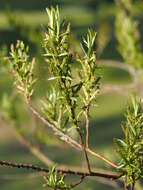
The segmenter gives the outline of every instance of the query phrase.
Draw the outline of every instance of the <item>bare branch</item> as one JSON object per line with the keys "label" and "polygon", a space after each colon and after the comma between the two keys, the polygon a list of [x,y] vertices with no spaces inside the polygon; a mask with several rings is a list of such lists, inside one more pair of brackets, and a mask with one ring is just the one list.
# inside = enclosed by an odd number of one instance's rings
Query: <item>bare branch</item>
{"label": "bare branch", "polygon": [[[25,136],[20,133],[13,127],[13,130],[15,135],[21,144],[22,144],[36,157],[42,162],[46,165],[49,166],[53,165],[54,164],[55,164],[52,160],[48,158],[48,156],[43,153],[37,146],[32,144]],[[4,120],[2,116],[1,118],[3,120]],[[6,126],[8,126],[7,124]]]}
{"label": "bare branch", "polygon": [[128,96],[130,92],[133,92],[135,90],[136,84],[121,85],[116,86],[118,85],[106,84],[108,85],[103,85],[101,90],[100,93],[101,94],[113,93],[117,93],[124,96]]}
{"label": "bare branch", "polygon": [[127,84],[120,85],[122,84],[115,85],[111,84],[103,85],[101,89],[100,94],[112,93],[113,92],[120,93],[121,95],[128,96],[130,92],[135,92],[139,93],[142,98],[143,96],[143,88],[142,81],[141,79],[143,74],[143,70],[141,69],[136,69],[130,65],[125,64],[117,61],[107,60],[109,61],[101,60],[97,62],[100,66],[107,67],[111,67],[124,70],[128,72],[132,77],[133,81],[131,83]]}
{"label": "bare branch", "polygon": [[60,137],[61,141],[62,140],[71,146],[77,149],[77,150],[81,150],[81,145],[78,143],[73,139],[66,134],[58,128],[53,124],[51,123],[46,119],[39,114],[37,110],[35,110],[35,108],[30,104],[29,103],[30,109],[34,115],[38,117],[45,125],[49,127],[54,131],[55,135]]}
{"label": "bare branch", "polygon": [[89,107],[87,107],[85,111],[85,119],[86,125],[85,123],[86,131],[86,148],[89,148]]}
{"label": "bare branch", "polygon": [[[118,179],[124,175],[124,174],[107,173],[91,172],[92,173],[86,172],[88,173],[84,172],[71,170],[65,169],[66,170],[62,169],[57,169],[57,172],[63,174],[75,175],[89,177],[98,177],[107,178],[113,180],[114,180]],[[34,171],[48,173],[49,171],[49,169],[47,168],[43,168],[36,165],[28,164],[21,164],[5,161],[0,160],[0,164],[1,166],[5,166],[15,168],[31,170],[36,170]]]}
{"label": "bare branch", "polygon": [[[31,104],[29,104],[31,110],[33,114],[39,118],[45,125],[49,127],[54,131],[55,135],[59,136],[59,138],[75,149],[79,151],[82,151],[83,150],[82,145],[77,142],[72,138],[66,134],[58,128],[53,124],[52,124],[47,120],[39,114],[39,112],[35,110]],[[92,155],[100,159],[101,160],[102,160],[111,166],[115,168],[119,167],[111,161],[107,159],[103,156],[93,151],[88,148],[86,148],[86,152],[87,152]]]}
{"label": "bare branch", "polygon": [[30,141],[29,141],[23,136],[17,132],[16,133],[17,139],[26,147],[28,148],[31,153],[35,156],[47,166],[50,166],[55,164],[52,160],[48,158],[48,156],[43,153],[37,146],[30,143]]}
{"label": "bare branch", "polygon": [[81,176],[80,180],[77,182],[71,185],[72,189],[73,188],[81,184],[85,178],[87,176],[82,175],[84,176]]}
{"label": "bare branch", "polygon": [[130,65],[123,63],[119,61],[107,60],[99,60],[97,61],[99,66],[106,67],[110,67],[124,70],[130,73],[130,74],[134,79],[136,76],[136,72],[135,68]]}
{"label": "bare branch", "polygon": [[86,147],[84,143],[83,137],[79,128],[78,131],[80,138],[83,151],[85,155],[87,165],[89,173],[91,173],[91,169],[89,160],[88,155],[86,149]]}
{"label": "bare branch", "polygon": [[104,95],[102,94],[113,93],[117,93],[123,96],[127,96],[131,93],[136,92],[142,97],[143,97],[143,86],[142,81],[136,79],[136,81],[132,83],[124,85],[113,85],[111,84],[103,85],[101,90],[100,92],[100,96],[101,94]]}
{"label": "bare branch", "polygon": [[98,153],[93,151],[94,150],[88,149],[86,149],[87,152],[92,155],[100,159],[101,160],[102,160],[106,163],[113,167],[113,168],[117,168],[119,166],[117,165],[103,156]]}

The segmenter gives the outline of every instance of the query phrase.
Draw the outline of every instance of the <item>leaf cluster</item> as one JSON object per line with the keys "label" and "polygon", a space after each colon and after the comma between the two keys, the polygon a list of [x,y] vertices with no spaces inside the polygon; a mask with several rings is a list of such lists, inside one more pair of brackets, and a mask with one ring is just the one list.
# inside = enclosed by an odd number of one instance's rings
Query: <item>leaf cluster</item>
{"label": "leaf cluster", "polygon": [[61,175],[63,174],[59,175],[58,173],[55,169],[55,167],[53,167],[49,172],[48,176],[45,176],[44,178],[46,182],[44,185],[44,187],[48,187],[47,186],[55,190],[69,190],[71,189],[71,185],[66,184],[65,181],[65,175]]}
{"label": "leaf cluster", "polygon": [[127,179],[127,184],[133,184],[139,179],[143,178],[143,166],[142,168],[143,162],[143,111],[141,103],[141,100],[137,98],[133,99],[132,100],[132,105],[128,107],[128,109],[126,115],[126,122],[123,124],[124,140],[118,139],[116,141],[117,146],[117,150],[120,155],[122,159],[119,168],[121,169],[125,172]]}
{"label": "leaf cluster", "polygon": [[138,31],[138,22],[134,19],[133,15],[132,4],[131,0],[117,0],[118,10],[116,16],[115,27],[116,25],[116,35],[119,45],[118,44],[118,49],[119,51],[126,63],[131,65],[138,69],[142,68],[143,64],[143,56],[141,48],[139,32]]}
{"label": "leaf cluster", "polygon": [[[69,123],[71,127],[78,127],[79,125],[80,118],[86,109],[90,107],[92,100],[95,100],[97,93],[99,89],[99,82],[100,78],[96,74],[97,65],[94,50],[96,34],[94,31],[89,30],[86,38],[83,39],[83,44],[81,45],[83,52],[83,56],[81,59],[79,55],[73,56],[71,52],[70,45],[70,24],[65,22],[61,20],[58,7],[56,9],[52,8],[47,10],[49,20],[49,24],[45,33],[44,41],[45,59],[48,64],[50,76],[49,81],[55,81],[51,91],[52,93],[48,94],[47,99],[44,103],[43,109],[45,114],[49,117],[48,119],[53,121],[56,125],[64,130]],[[81,66],[78,71],[78,76],[74,76],[74,73],[72,69],[73,62],[78,62]]]}
{"label": "leaf cluster", "polygon": [[35,62],[35,59],[30,60],[29,55],[29,50],[28,46],[26,47],[22,41],[17,41],[16,47],[15,48],[12,44],[11,49],[11,54],[10,52],[11,58],[11,64],[12,68],[16,81],[15,80],[16,86],[21,93],[24,94],[25,98],[28,100],[30,99],[33,93],[33,85],[35,84],[36,80],[34,77],[33,71]]}

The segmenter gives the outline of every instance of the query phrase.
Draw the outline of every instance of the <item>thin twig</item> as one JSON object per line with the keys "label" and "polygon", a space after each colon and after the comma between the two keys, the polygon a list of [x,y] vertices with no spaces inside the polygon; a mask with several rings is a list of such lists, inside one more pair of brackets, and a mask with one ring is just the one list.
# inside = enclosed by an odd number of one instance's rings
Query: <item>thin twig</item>
{"label": "thin twig", "polygon": [[100,92],[100,96],[101,94],[104,95],[102,94],[113,93],[117,93],[123,96],[128,96],[130,92],[138,92],[136,93],[140,94],[141,97],[143,97],[143,85],[141,81],[137,81],[136,79],[136,81],[131,83],[122,85],[120,83],[118,86],[111,84],[103,85],[101,90]]}
{"label": "thin twig", "polygon": [[28,148],[31,153],[35,156],[46,165],[49,166],[56,164],[52,161],[52,160],[48,158],[48,156],[43,153],[36,145],[30,144],[32,143],[25,138],[25,137],[18,133],[16,135],[18,139],[24,146]]}
{"label": "thin twig", "polygon": [[[113,180],[119,179],[119,178],[123,176],[123,174],[104,173],[94,172],[88,173],[90,172],[85,172],[77,171],[66,169],[57,169],[56,171],[59,173],[64,174],[75,175],[89,177],[100,177],[107,178]],[[21,164],[5,161],[0,160],[0,164],[1,166],[5,166],[15,168],[31,170],[36,170],[34,171],[48,173],[49,171],[49,169],[47,168],[43,168],[36,165],[28,164]]]}
{"label": "thin twig", "polygon": [[113,92],[120,94],[124,96],[128,96],[130,92],[135,90],[136,84],[132,83],[133,84],[119,85],[118,86],[116,85],[111,84],[103,85],[101,91],[100,90],[100,95],[103,94],[101,95],[105,94],[110,93],[115,93]]}
{"label": "thin twig", "polygon": [[89,148],[89,107],[87,107],[85,111],[85,117],[86,125],[85,123],[86,131],[86,148]]}
{"label": "thin twig", "polygon": [[87,176],[82,175],[84,176],[81,176],[80,180],[77,182],[71,185],[72,189],[73,188],[81,184],[85,178]]}
{"label": "thin twig", "polygon": [[49,121],[39,114],[39,112],[30,104],[29,103],[30,109],[34,115],[38,117],[44,124],[53,130],[56,136],[59,136],[59,138],[71,146],[77,149],[77,150],[81,150],[81,145],[78,143],[76,141],[66,134],[61,130],[54,125],[55,124],[50,123],[50,121]]}
{"label": "thin twig", "polygon": [[[24,145],[30,152],[42,162],[46,165],[49,166],[56,164],[52,161],[52,160],[48,158],[48,156],[43,153],[37,146],[33,144],[23,135],[14,128],[16,127],[13,127],[13,130],[15,135],[20,143]],[[0,118],[5,122],[5,119],[4,121],[3,117]],[[6,126],[8,126],[7,124]]]}
{"label": "thin twig", "polygon": [[85,155],[87,165],[89,173],[91,173],[91,169],[89,160],[88,156],[84,142],[83,137],[79,128],[78,131],[80,138],[82,146],[83,151]]}
{"label": "thin twig", "polygon": [[135,68],[130,65],[126,64],[123,63],[119,61],[107,60],[98,60],[97,62],[99,66],[100,68],[100,66],[105,67],[110,67],[124,70],[130,73],[130,74],[134,79],[136,76],[136,72]]}
{"label": "thin twig", "polygon": [[[34,107],[30,104],[29,105],[31,110],[33,114],[37,116],[45,125],[49,127],[54,131],[55,135],[59,136],[59,138],[75,149],[79,151],[82,151],[83,149],[82,145],[77,142],[72,138],[66,134],[58,128],[53,124],[50,123],[50,122],[40,115],[38,111],[36,111]],[[106,163],[115,168],[119,167],[114,163],[103,156],[95,152],[88,148],[88,150],[86,147],[86,152],[87,152],[92,155],[102,160]]]}
{"label": "thin twig", "polygon": [[110,84],[108,85],[103,85],[101,90],[100,94],[110,93],[113,92],[120,93],[122,95],[128,96],[129,92],[135,92],[139,93],[142,98],[143,96],[142,80],[141,79],[143,74],[143,70],[141,69],[138,70],[133,67],[130,65],[125,64],[121,62],[117,61],[108,60],[108,61],[103,60],[99,60],[98,63],[100,67],[110,67],[124,70],[128,72],[131,76],[132,77],[132,81],[131,83],[122,85],[120,83],[118,86]]}
{"label": "thin twig", "polygon": [[[28,148],[31,152],[33,154],[41,161],[48,166],[52,165],[56,165],[56,163],[49,159],[44,153],[39,150],[39,148],[34,145],[33,145],[26,139],[20,134],[15,130],[16,137],[17,137],[20,142]],[[65,165],[61,165],[57,167],[60,169],[62,169],[66,170],[68,168],[71,170],[77,171],[80,170],[80,171],[82,170],[83,172],[87,172],[86,170],[81,168],[82,167],[73,166]],[[100,172],[104,172],[106,173],[107,171],[99,169],[98,170],[100,170]],[[2,122],[3,120],[4,122],[5,124],[5,121],[1,115]],[[94,172],[94,167],[93,170]],[[97,167],[96,169],[97,171]]]}
{"label": "thin twig", "polygon": [[98,154],[100,153],[94,152],[94,151],[90,149],[86,149],[87,152],[92,155],[100,159],[101,160],[102,160],[106,163],[113,167],[113,168],[117,168],[119,166],[117,165],[108,159],[104,157],[105,156]]}

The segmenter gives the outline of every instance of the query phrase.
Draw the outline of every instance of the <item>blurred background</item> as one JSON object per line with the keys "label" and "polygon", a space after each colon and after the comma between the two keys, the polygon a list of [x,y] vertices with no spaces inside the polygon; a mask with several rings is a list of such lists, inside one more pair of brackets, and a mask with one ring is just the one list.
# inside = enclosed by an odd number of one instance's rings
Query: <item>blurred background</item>
{"label": "blurred background", "polygon": [[[6,69],[7,65],[4,65],[4,61],[1,59],[3,55],[9,56],[9,52],[10,44],[14,43],[18,40],[22,40],[30,46],[30,55],[36,57],[37,63],[36,70],[36,74],[39,78],[34,98],[35,104],[38,103],[37,99],[44,96],[48,88],[46,85],[47,77],[46,67],[43,59],[41,55],[43,53],[42,44],[42,37],[44,29],[44,26],[48,25],[47,15],[45,9],[49,7],[58,5],[63,19],[65,19],[71,22],[72,30],[73,34],[70,41],[73,43],[73,49],[80,53],[80,47],[79,42],[86,33],[89,27],[97,31],[96,48],[97,61],[107,64],[105,62],[121,62],[122,59],[117,49],[117,41],[115,37],[115,31],[114,26],[115,16],[117,9],[113,0],[40,0],[27,0],[23,1],[17,0],[0,0],[0,100],[5,99],[6,105],[8,100],[15,101],[15,114],[18,124],[30,131],[27,135],[33,143],[41,142],[40,146],[44,149],[45,153],[56,162],[64,164],[72,164],[77,165],[84,164],[84,162],[81,163],[81,155],[69,148],[58,140],[49,131],[49,136],[44,138],[38,131],[38,127],[42,124],[34,118],[29,121],[30,114],[24,103],[19,96],[10,99],[9,97],[15,96],[13,89],[14,88],[13,81]],[[113,161],[118,162],[118,156],[114,149],[113,138],[117,138],[122,137],[121,123],[124,121],[124,113],[128,99],[125,95],[126,92],[114,92],[110,92],[101,93],[97,100],[97,107],[92,111],[91,129],[90,133],[91,137],[91,144],[94,149],[100,152]],[[13,129],[10,124],[6,124],[0,119],[0,160],[9,160],[19,162],[41,164],[24,146],[20,144],[16,137]],[[42,190],[43,179],[30,172],[15,170],[0,168],[0,190],[31,190],[32,188],[36,190]],[[102,78],[102,85],[110,84],[115,85],[129,84],[131,80],[129,73],[124,70],[116,68],[105,67],[98,70]],[[91,179],[86,181],[79,187],[76,189],[84,189],[91,190],[98,189],[105,190],[118,189],[115,183],[98,179],[96,180]],[[134,3],[134,8],[135,16],[139,22],[139,29],[141,33],[141,40],[143,37],[143,27],[142,23],[143,17],[143,2],[140,0],[136,0]],[[91,157],[92,164],[95,168],[101,166],[107,170],[109,166],[103,166],[101,161]],[[48,145],[43,148],[43,144]]]}

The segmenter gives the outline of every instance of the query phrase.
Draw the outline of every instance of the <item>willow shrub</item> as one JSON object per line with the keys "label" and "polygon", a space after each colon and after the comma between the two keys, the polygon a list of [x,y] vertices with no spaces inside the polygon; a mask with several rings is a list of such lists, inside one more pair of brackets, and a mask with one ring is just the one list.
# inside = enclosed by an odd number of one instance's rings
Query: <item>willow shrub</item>
{"label": "willow shrub", "polygon": [[[91,111],[96,105],[96,100],[99,95],[100,89],[100,82],[101,78],[98,72],[98,66],[96,60],[95,48],[96,32],[92,30],[88,30],[86,37],[83,38],[81,44],[82,56],[77,53],[72,54],[70,38],[71,33],[70,24],[61,20],[58,7],[56,8],[51,8],[46,10],[48,15],[49,23],[44,32],[42,45],[44,50],[43,56],[48,69],[48,77],[49,86],[47,94],[44,100],[41,101],[41,114],[37,113],[32,106],[32,100],[34,92],[34,87],[37,81],[34,72],[34,66],[37,64],[35,58],[32,59],[29,54],[29,48],[21,41],[17,41],[17,44],[11,46],[10,59],[9,59],[11,70],[15,80],[15,85],[18,91],[25,98],[26,102],[35,115],[36,115],[54,130],[55,134],[67,143],[76,148],[84,152],[87,165],[88,173],[73,173],[69,170],[58,170],[55,166],[50,169],[48,174],[45,178],[46,182],[44,187],[50,187],[54,189],[70,189],[81,183],[86,177],[95,175],[115,179],[122,177],[124,179],[126,189],[133,188],[137,180],[141,179],[143,176],[143,171],[142,167],[143,163],[143,144],[142,140],[143,132],[143,112],[141,99],[137,98],[132,98],[132,104],[128,108],[125,116],[126,120],[123,124],[124,139],[115,139],[116,149],[120,156],[121,160],[119,164],[115,164],[95,152],[93,153],[90,148],[90,136],[89,132],[90,124],[90,115]],[[133,65],[136,69],[140,68],[142,64],[142,55],[135,35],[136,31],[136,25],[128,12],[128,8],[130,11],[130,2],[121,0],[119,4],[119,9],[116,21],[117,38],[119,42],[119,50],[124,59],[127,63]],[[92,171],[92,168],[88,157],[90,153],[101,159],[105,162],[114,167],[119,174],[117,176],[97,174]],[[3,102],[3,108],[9,117],[6,117],[13,120],[17,117],[13,113],[12,104],[4,99]],[[81,180],[75,184],[67,184],[64,173],[69,173],[81,175]],[[70,131],[76,130],[80,140],[80,143],[70,137]],[[73,63],[77,63],[81,66],[78,67],[77,76],[73,72],[72,68]],[[85,120],[84,129],[81,124]],[[120,8],[124,5],[124,9]],[[24,134],[19,131],[22,135]]]}

